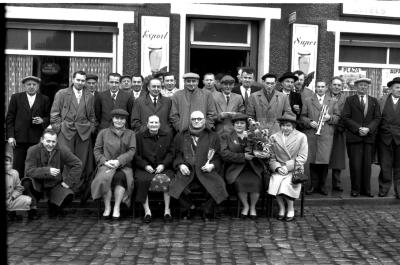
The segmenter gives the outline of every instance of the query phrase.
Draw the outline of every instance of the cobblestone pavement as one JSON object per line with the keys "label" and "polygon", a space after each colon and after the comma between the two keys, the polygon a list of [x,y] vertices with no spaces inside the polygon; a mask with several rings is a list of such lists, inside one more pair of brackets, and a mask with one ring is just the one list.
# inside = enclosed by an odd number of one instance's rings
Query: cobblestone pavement
{"label": "cobblestone pavement", "polygon": [[117,222],[98,220],[95,214],[82,212],[73,213],[61,220],[48,219],[45,215],[38,221],[15,223],[8,224],[8,264],[197,264],[400,264],[400,205],[384,206],[306,207],[305,218],[297,217],[295,222],[287,223],[272,219],[260,218],[256,221],[231,218],[224,215],[216,221],[204,222],[198,217],[193,220],[181,221],[174,220],[173,224],[165,224],[160,220],[155,220],[149,225],[142,224],[140,219],[127,218]]}

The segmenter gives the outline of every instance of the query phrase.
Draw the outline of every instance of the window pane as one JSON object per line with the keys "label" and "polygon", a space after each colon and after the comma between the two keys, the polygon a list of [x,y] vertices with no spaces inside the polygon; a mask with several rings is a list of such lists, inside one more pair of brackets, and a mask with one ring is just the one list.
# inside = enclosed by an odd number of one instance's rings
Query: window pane
{"label": "window pane", "polygon": [[375,63],[386,64],[386,58],[387,48],[373,47],[346,46],[340,46],[339,61],[342,62],[346,62],[369,63]]}
{"label": "window pane", "polygon": [[20,49],[27,50],[28,48],[28,30],[24,29],[7,29],[6,44],[6,49]]}
{"label": "window pane", "polygon": [[112,53],[113,41],[113,33],[87,32],[74,32],[74,50],[82,52],[107,52]]}
{"label": "window pane", "polygon": [[248,24],[243,24],[223,22],[212,22],[208,21],[194,20],[194,41],[212,42],[243,43],[247,44]]}
{"label": "window pane", "polygon": [[43,30],[32,30],[32,41],[31,48],[34,50],[45,50],[66,51],[70,51],[70,45],[71,31]]}
{"label": "window pane", "polygon": [[400,64],[400,49],[398,48],[390,48],[389,63],[392,64]]}

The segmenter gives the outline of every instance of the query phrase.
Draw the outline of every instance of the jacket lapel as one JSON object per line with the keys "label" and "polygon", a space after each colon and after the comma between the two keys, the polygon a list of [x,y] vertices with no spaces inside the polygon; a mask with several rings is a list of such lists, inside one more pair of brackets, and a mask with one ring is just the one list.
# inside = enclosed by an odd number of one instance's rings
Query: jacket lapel
{"label": "jacket lapel", "polygon": [[[282,132],[278,132],[275,136],[275,139],[278,146],[280,146],[281,149],[285,151],[284,152],[289,156],[289,158],[291,157],[290,153],[287,148],[286,146],[288,143],[289,142],[285,142],[287,143],[285,144],[283,140],[283,136]],[[289,137],[285,140],[288,141],[289,139]],[[293,142],[293,139],[292,140]]]}
{"label": "jacket lapel", "polygon": [[164,102],[164,96],[163,98],[161,94],[159,94],[158,100],[156,105],[155,112],[157,112],[161,109]]}
{"label": "jacket lapel", "polygon": [[[27,93],[23,93],[21,99],[23,107],[27,110],[28,113],[32,112],[31,111],[31,109],[29,105],[28,97]],[[35,101],[35,103],[37,99],[37,95]]]}
{"label": "jacket lapel", "polygon": [[312,105],[319,111],[321,111],[322,107],[319,103],[318,99],[315,93],[311,99]]}

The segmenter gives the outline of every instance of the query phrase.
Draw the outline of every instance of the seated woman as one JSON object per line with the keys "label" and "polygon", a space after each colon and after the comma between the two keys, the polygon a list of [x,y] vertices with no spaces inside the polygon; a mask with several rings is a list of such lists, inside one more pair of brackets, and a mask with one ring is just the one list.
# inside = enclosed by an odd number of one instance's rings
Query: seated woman
{"label": "seated woman", "polygon": [[[174,174],[172,169],[173,153],[173,137],[172,132],[166,132],[159,129],[161,125],[158,116],[153,115],[148,118],[147,129],[137,136],[137,151],[134,159],[136,168],[135,173],[136,194],[135,201],[142,203],[145,211],[144,222],[150,224],[152,216],[148,200],[148,191],[152,180],[156,174],[166,174],[171,180]],[[164,193],[164,203],[165,207],[164,212],[164,222],[172,222],[171,212],[169,207],[170,203],[170,197],[167,189]]]}
{"label": "seated woman", "polygon": [[[278,220],[284,220],[289,222],[294,220],[294,200],[300,197],[301,184],[292,184],[292,174],[295,168],[304,171],[304,163],[306,162],[308,153],[308,145],[306,135],[300,132],[295,129],[297,123],[294,114],[285,114],[282,118],[278,119],[281,131],[274,134],[270,137],[272,144],[272,153],[269,165],[273,172],[270,179],[268,193],[272,195],[276,196],[279,208]],[[287,212],[285,206],[285,200],[287,205]]]}
{"label": "seated woman", "polygon": [[122,201],[129,207],[131,202],[130,198],[133,188],[133,172],[131,166],[131,162],[134,156],[136,148],[136,140],[134,132],[125,128],[129,113],[122,109],[115,109],[111,111],[112,121],[112,125],[108,128],[101,130],[97,137],[94,149],[94,154],[98,169],[95,177],[91,185],[91,191],[93,200],[103,198],[105,206],[103,217],[110,217],[111,211],[111,206],[112,188],[114,191],[115,201],[112,216],[114,220],[120,219],[120,205]]}
{"label": "seated woman", "polygon": [[[245,219],[248,215],[252,219],[256,219],[256,204],[259,198],[260,192],[262,188],[262,179],[263,163],[260,156],[256,157],[252,154],[245,152],[245,149],[247,142],[245,131],[248,124],[248,116],[244,114],[236,114],[232,119],[234,131],[221,137],[221,156],[225,163],[225,178],[228,184],[234,184],[243,207],[240,217]],[[250,207],[248,201],[248,193],[250,196]]]}

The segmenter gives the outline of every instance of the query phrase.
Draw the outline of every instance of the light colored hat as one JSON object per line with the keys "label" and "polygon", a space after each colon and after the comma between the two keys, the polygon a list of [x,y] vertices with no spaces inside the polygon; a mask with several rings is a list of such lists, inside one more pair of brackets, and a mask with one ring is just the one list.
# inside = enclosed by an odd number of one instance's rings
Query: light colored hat
{"label": "light colored hat", "polygon": [[292,113],[288,112],[290,113],[285,113],[282,117],[277,119],[278,122],[288,122],[297,123],[296,116]]}
{"label": "light colored hat", "polygon": [[183,76],[183,79],[190,78],[200,79],[200,76],[198,74],[190,72],[187,72],[189,73],[185,73]]}
{"label": "light colored hat", "polygon": [[365,82],[369,84],[371,84],[371,79],[367,78],[360,78],[356,80],[355,79],[354,84],[356,84],[360,82]]}
{"label": "light colored hat", "polygon": [[40,83],[41,81],[41,79],[35,76],[27,76],[22,79],[22,83],[24,83],[29,80],[32,80],[38,82],[36,83]]}

